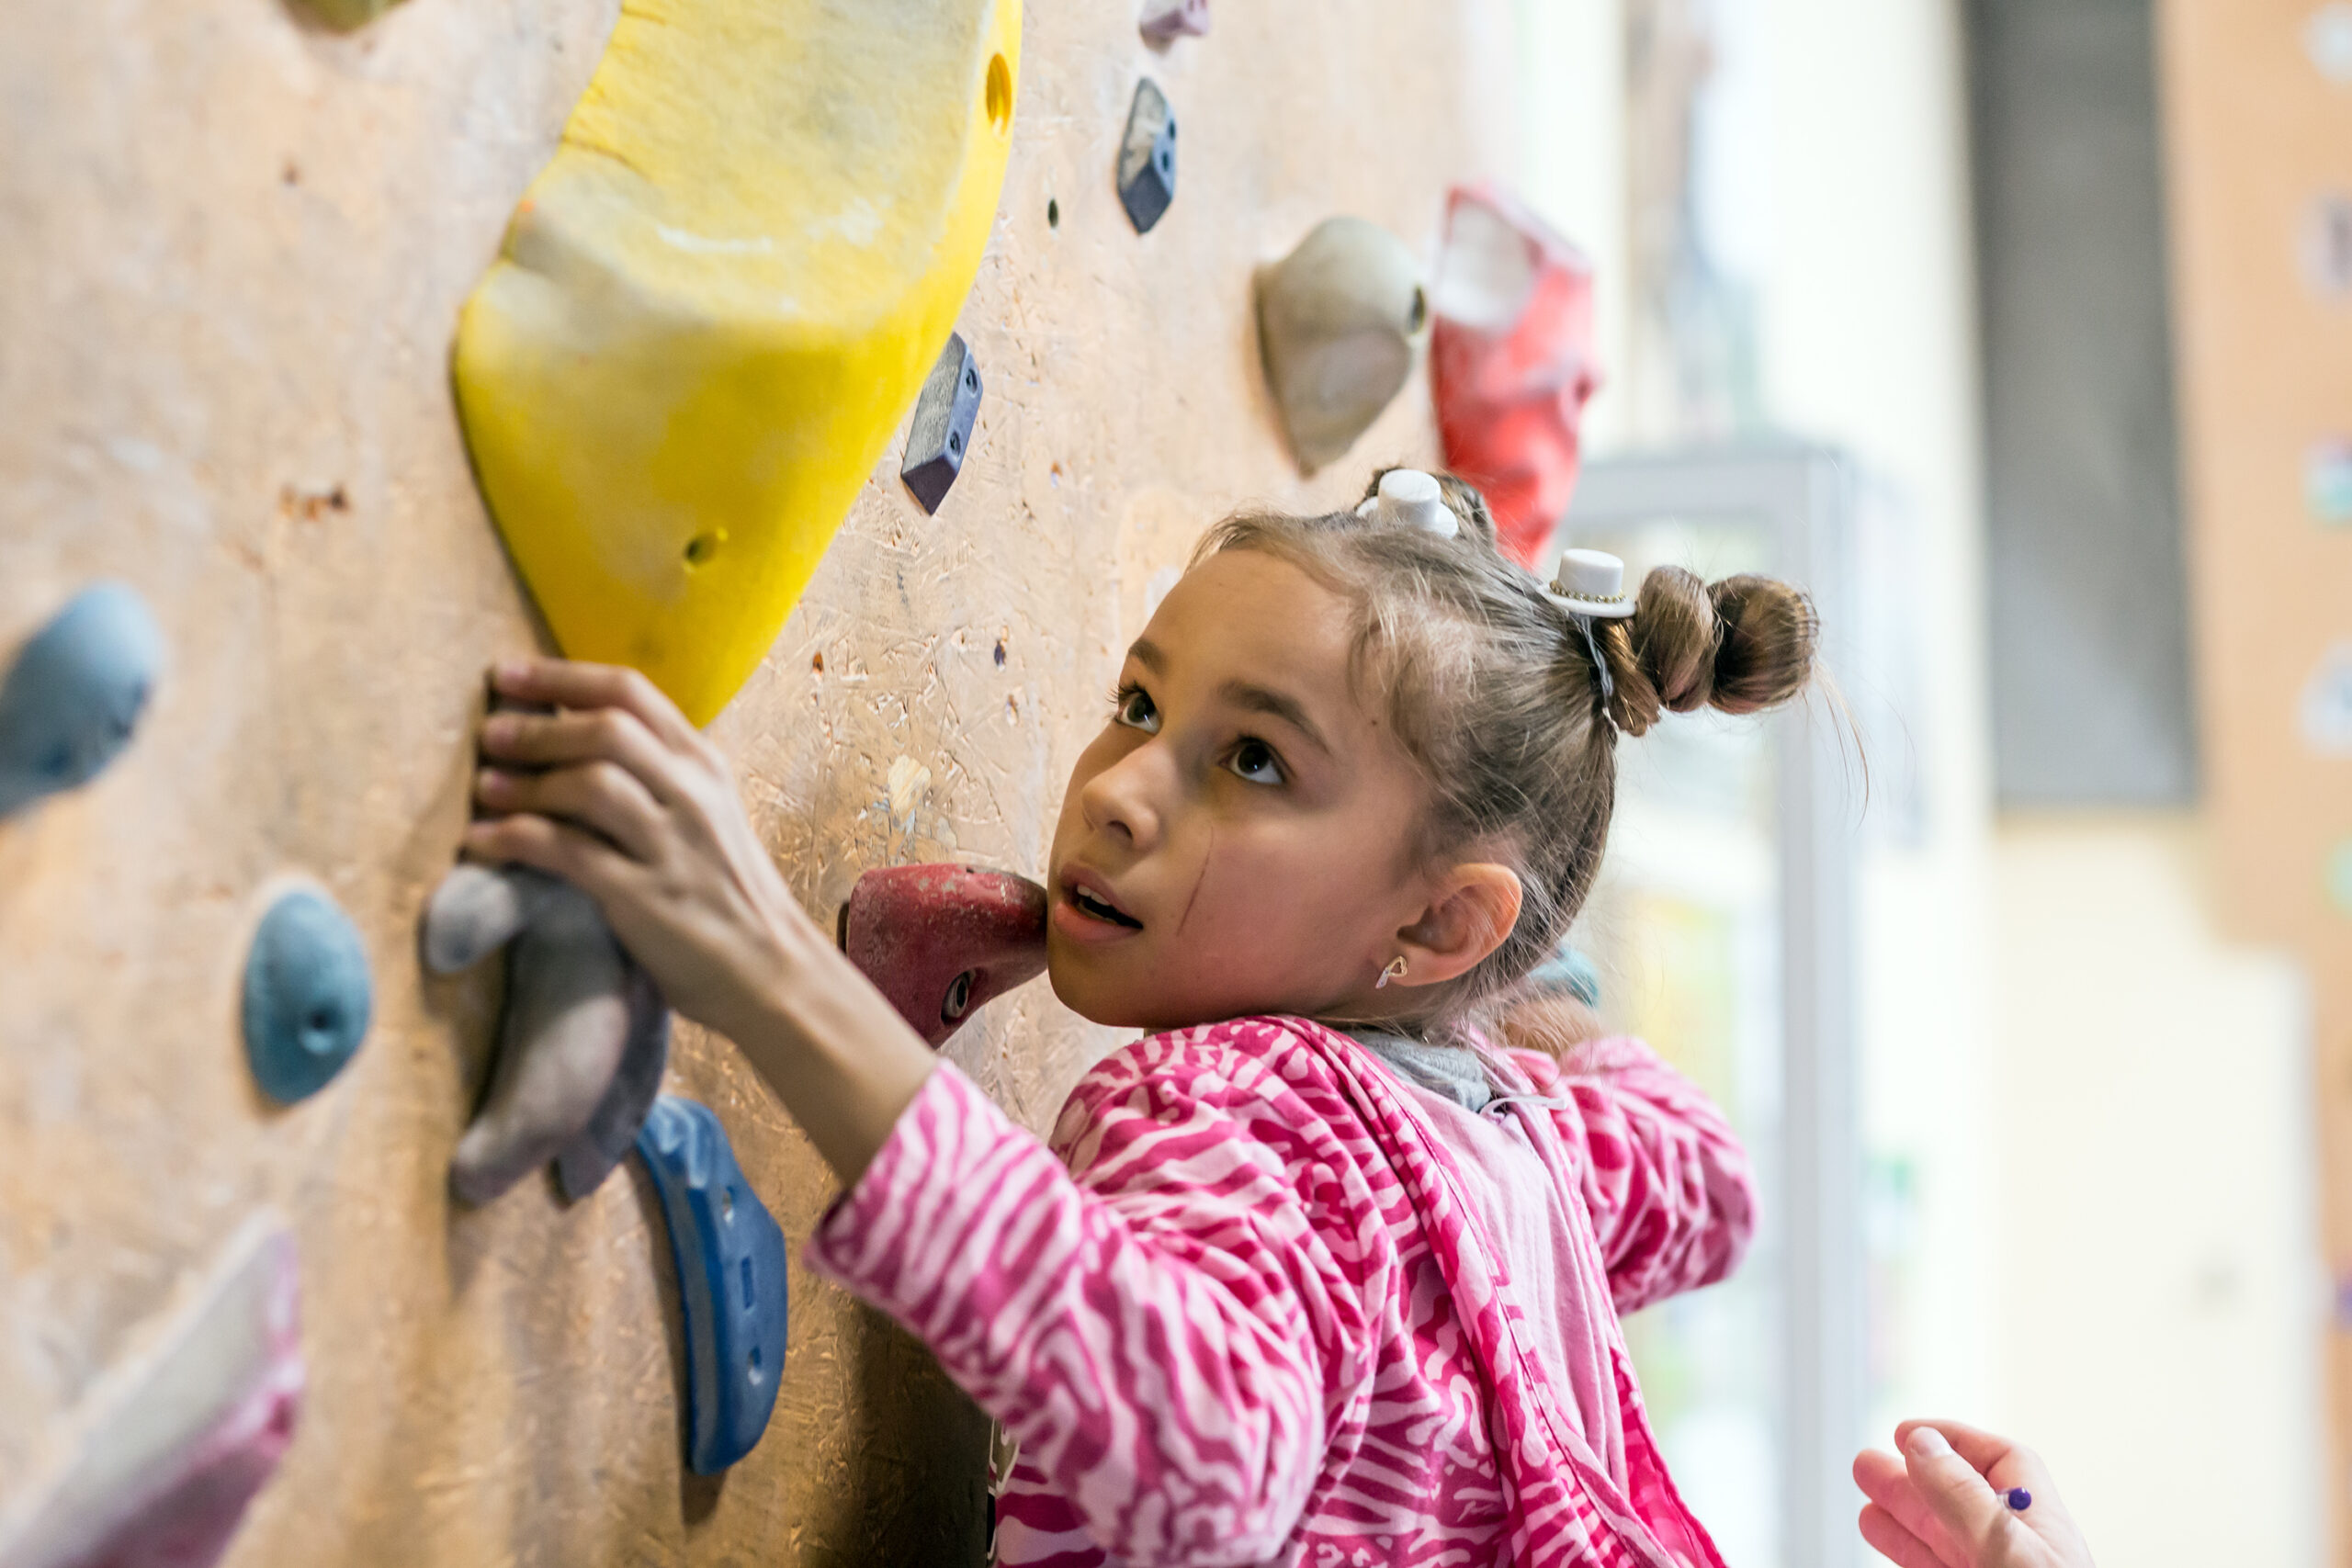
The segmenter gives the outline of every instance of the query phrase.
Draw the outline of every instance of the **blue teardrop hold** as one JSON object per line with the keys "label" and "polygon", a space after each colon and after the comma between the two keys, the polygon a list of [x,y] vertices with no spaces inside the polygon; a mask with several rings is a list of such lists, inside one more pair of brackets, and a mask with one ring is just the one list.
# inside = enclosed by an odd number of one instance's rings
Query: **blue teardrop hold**
{"label": "blue teardrop hold", "polygon": [[100,773],[129,743],[159,673],[165,643],[141,597],[120,582],[101,581],[81,592],[19,650],[0,688],[0,818],[51,794],[79,786]]}
{"label": "blue teardrop hold", "polygon": [[372,987],[367,956],[357,930],[335,903],[314,892],[298,889],[277,899],[263,918],[248,954],[243,990],[243,1026],[250,1067],[263,1090],[283,1105],[300,1102],[330,1082],[356,1051],[369,1024]]}
{"label": "blue teardrop hold", "polygon": [[688,1382],[686,1458],[694,1472],[712,1475],[741,1461],[758,1443],[768,1424],[776,1400],[788,1329],[786,1250],[783,1233],[743,1176],[720,1122],[709,1109],[691,1100],[666,1096],[656,1102],[638,1135],[637,1147],[660,1193],[678,1276],[684,1320]]}

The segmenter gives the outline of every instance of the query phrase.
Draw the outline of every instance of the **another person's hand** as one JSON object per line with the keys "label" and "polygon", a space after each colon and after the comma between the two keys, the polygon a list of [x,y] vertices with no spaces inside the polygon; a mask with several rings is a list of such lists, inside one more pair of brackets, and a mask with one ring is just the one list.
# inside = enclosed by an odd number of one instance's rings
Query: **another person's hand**
{"label": "another person's hand", "polygon": [[[1860,1517],[1860,1534],[1874,1550],[1902,1568],[2093,1568],[2087,1545],[2059,1498],[2047,1469],[2033,1450],[1959,1422],[1913,1420],[1898,1426],[1895,1438],[1903,1457],[1867,1450],[1854,1461],[1853,1478],[1871,1501]],[[2007,1494],[2021,1487],[2031,1496],[2028,1508],[2012,1509]]]}

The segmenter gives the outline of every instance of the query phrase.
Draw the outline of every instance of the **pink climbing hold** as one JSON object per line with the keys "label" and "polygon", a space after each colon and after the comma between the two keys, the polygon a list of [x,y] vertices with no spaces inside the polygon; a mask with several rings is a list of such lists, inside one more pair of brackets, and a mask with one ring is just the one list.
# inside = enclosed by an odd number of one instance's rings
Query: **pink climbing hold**
{"label": "pink climbing hold", "polygon": [[1157,48],[1167,48],[1179,35],[1205,36],[1209,29],[1208,0],[1145,0],[1139,24],[1141,34],[1148,42]]}
{"label": "pink climbing hold", "polygon": [[279,1222],[263,1215],[238,1233],[203,1291],[152,1352],[103,1383],[68,1461],[0,1520],[0,1560],[12,1568],[210,1568],[222,1557],[254,1497],[274,1474],[296,1430],[305,1380],[299,1329],[299,1280],[293,1238]]}
{"label": "pink climbing hold", "polygon": [[938,1047],[983,1003],[1035,976],[1046,968],[1047,899],[1044,887],[1017,874],[944,864],[923,864],[875,869],[862,875],[841,911],[838,938],[844,953],[928,1043]]}
{"label": "pink climbing hold", "polygon": [[1514,198],[1487,186],[1469,186],[1452,190],[1433,298],[1430,376],[1446,465],[1482,491],[1497,524],[1498,542],[1507,555],[1533,570],[1547,553],[1554,532],[1566,510],[1579,469],[1581,411],[1601,379],[1596,359],[1592,266],[1586,256]]}

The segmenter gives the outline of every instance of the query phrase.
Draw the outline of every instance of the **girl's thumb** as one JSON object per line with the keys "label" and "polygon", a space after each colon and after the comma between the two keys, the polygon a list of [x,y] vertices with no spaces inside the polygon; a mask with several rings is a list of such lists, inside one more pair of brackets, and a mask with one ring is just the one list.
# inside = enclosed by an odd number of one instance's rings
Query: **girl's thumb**
{"label": "girl's thumb", "polygon": [[1980,1473],[1953,1450],[1942,1434],[1930,1426],[1915,1427],[1903,1442],[1908,1472],[1920,1495],[1956,1541],[1975,1545],[1987,1541],[2002,1524],[2004,1504]]}

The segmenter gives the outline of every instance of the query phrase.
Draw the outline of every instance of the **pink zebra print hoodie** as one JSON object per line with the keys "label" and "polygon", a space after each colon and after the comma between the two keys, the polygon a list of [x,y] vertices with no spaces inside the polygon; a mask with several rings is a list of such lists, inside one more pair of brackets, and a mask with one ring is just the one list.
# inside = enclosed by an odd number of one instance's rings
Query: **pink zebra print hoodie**
{"label": "pink zebra print hoodie", "polygon": [[[1722,1568],[1720,1557],[1668,1479],[1648,1427],[1615,1314],[1724,1277],[1747,1245],[1754,1202],[1744,1155],[1713,1106],[1637,1043],[1615,1040],[1579,1053],[1576,1073],[1531,1052],[1497,1057],[1504,1089],[1567,1210],[1568,1265],[1555,1279],[1517,1279],[1465,1187],[1465,1171],[1405,1085],[1343,1035],[1302,1019],[1257,1017],[1152,1036],[1118,1050],[1080,1082],[1047,1147],[1019,1128],[950,1065],[934,1072],[859,1181],[825,1216],[808,1247],[811,1266],[903,1324],[1019,1446],[999,1500],[997,1561],[1008,1568],[1518,1565],[1532,1568]],[[1623,1450],[1605,1463],[1583,1431],[1576,1401],[1539,1364],[1531,1314],[1556,1292],[1577,1292],[1602,1335]]]}

